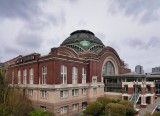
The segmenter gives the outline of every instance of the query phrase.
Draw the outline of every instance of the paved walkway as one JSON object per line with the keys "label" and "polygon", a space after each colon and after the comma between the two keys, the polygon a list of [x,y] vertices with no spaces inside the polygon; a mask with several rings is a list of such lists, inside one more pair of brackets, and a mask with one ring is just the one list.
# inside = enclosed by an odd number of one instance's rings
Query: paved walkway
{"label": "paved walkway", "polygon": [[141,106],[137,105],[137,108],[140,109],[139,116],[143,116],[148,112],[152,113],[155,108],[159,103],[160,105],[160,97],[158,97],[155,101],[155,103],[153,104],[149,104],[148,103],[147,108],[141,108],[139,107]]}

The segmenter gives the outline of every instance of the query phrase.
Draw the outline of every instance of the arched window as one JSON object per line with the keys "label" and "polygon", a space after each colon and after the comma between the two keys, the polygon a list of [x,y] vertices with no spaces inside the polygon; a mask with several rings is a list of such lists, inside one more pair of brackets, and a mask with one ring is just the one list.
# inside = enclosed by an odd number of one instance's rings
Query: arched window
{"label": "arched window", "polygon": [[86,84],[86,69],[84,68],[82,68],[82,84]]}
{"label": "arched window", "polygon": [[30,75],[30,84],[33,84],[34,72],[33,68],[30,68],[30,73],[29,71]]}
{"label": "arched window", "polygon": [[63,65],[61,67],[61,84],[67,84],[67,67]]}
{"label": "arched window", "polygon": [[24,69],[23,72],[23,84],[27,84],[27,69]]}
{"label": "arched window", "polygon": [[47,68],[48,67],[44,66],[42,68],[42,84],[46,84],[46,78],[47,72]]}
{"label": "arched window", "polygon": [[21,72],[22,71],[18,70],[18,84],[21,84]]}
{"label": "arched window", "polygon": [[76,67],[73,67],[72,70],[72,84],[77,84],[78,76],[78,71]]}
{"label": "arched window", "polygon": [[115,74],[115,70],[114,66],[112,62],[108,61],[109,62],[106,62],[103,68],[103,75],[114,75]]}

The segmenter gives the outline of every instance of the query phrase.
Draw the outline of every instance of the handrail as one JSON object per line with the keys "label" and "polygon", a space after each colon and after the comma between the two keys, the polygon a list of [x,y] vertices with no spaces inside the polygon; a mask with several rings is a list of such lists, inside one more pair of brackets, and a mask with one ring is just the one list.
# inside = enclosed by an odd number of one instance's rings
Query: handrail
{"label": "handrail", "polygon": [[132,101],[134,94],[132,94],[132,95],[129,99],[129,101]]}

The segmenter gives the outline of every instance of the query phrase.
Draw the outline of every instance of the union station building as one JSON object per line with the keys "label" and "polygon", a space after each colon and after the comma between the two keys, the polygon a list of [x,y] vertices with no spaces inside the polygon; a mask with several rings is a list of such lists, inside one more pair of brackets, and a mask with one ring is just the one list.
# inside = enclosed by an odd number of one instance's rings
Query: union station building
{"label": "union station building", "polygon": [[11,86],[16,86],[18,85],[21,89],[22,93],[32,100],[34,107],[40,107],[45,110],[53,112],[57,115],[74,115],[79,112],[86,108],[87,104],[92,101],[96,101],[97,97],[104,96],[117,97],[128,100],[139,102],[143,107],[148,103],[152,104],[154,102],[155,94],[155,78],[159,78],[159,76],[142,74],[137,74],[131,73],[131,70],[127,68],[124,62],[120,58],[117,52],[111,47],[104,45],[100,39],[95,36],[93,32],[86,30],[79,30],[72,32],[68,38],[64,40],[60,46],[51,48],[47,55],[43,56],[37,53],[33,53],[25,56],[18,57],[14,64],[10,65],[9,70],[9,81]]}

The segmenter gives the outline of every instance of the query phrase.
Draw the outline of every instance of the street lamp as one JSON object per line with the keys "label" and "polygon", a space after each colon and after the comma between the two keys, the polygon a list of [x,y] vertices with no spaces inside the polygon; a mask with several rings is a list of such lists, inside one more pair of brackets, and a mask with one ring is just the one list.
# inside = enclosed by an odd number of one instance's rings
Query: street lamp
{"label": "street lamp", "polygon": [[136,100],[137,94],[136,96],[137,89],[138,81],[134,82],[136,81],[133,82],[134,86],[134,98],[135,96],[134,101],[134,109],[136,109]]}

